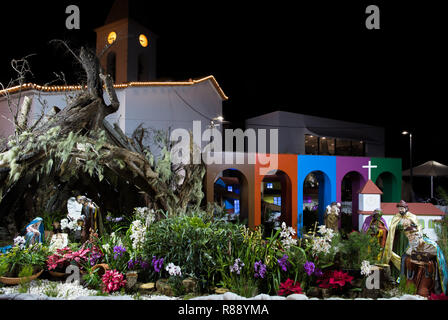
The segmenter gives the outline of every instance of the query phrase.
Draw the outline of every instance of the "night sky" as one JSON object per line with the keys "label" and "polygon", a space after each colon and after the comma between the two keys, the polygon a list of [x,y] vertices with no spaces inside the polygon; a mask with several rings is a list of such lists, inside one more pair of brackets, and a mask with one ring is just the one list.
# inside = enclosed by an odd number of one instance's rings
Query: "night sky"
{"label": "night sky", "polygon": [[[334,1],[277,1],[268,3],[241,1],[162,1],[137,1],[138,8],[131,13],[134,18],[158,35],[158,77],[179,80],[214,75],[230,100],[224,103],[224,117],[235,127],[242,127],[246,118],[277,110],[289,111],[381,126],[386,128],[386,157],[403,157],[403,169],[409,166],[409,138],[401,135],[402,130],[411,130],[414,135],[414,165],[433,160],[448,164],[446,153],[448,142],[445,126],[447,119],[442,113],[447,107],[447,58],[445,10],[427,2],[393,1]],[[75,50],[83,45],[95,48],[95,28],[103,25],[114,0],[108,1],[15,1],[6,6],[2,3],[2,34],[0,66],[0,81],[7,83],[11,76],[9,60],[36,53],[30,60],[34,75],[27,81],[42,84],[53,79],[53,72],[64,71],[69,83],[77,83],[81,70],[64,50],[48,43],[52,39],[66,39]],[[370,4],[379,5],[381,12],[381,30],[369,30],[365,29],[366,7]],[[81,30],[67,30],[65,8],[70,4],[78,5],[81,12]]]}

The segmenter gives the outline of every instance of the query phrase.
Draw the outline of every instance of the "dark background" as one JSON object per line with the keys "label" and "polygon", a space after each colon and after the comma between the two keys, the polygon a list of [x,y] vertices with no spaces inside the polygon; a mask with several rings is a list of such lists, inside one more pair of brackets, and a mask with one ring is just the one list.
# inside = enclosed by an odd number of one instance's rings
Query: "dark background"
{"label": "dark background", "polygon": [[[446,119],[444,112],[447,106],[447,40],[446,11],[435,1],[306,1],[276,1],[272,2],[248,1],[163,1],[132,1],[134,8],[131,15],[159,36],[158,47],[158,77],[179,80],[214,75],[230,100],[224,103],[224,116],[232,128],[243,127],[246,118],[277,110],[289,111],[380,126],[386,128],[386,156],[403,158],[403,169],[409,168],[409,137],[401,135],[402,130],[412,131],[414,138],[413,150],[414,166],[432,159],[447,164],[446,151],[448,145],[445,127]],[[30,60],[34,74],[27,81],[42,84],[54,79],[53,72],[64,71],[69,84],[77,83],[82,72],[71,56],[62,49],[48,43],[52,39],[66,39],[75,50],[84,45],[94,48],[96,39],[93,29],[103,24],[114,1],[17,1],[2,5],[0,65],[0,81],[7,83],[12,76],[9,65],[9,60],[36,53]],[[81,13],[81,30],[67,30],[65,8],[72,3],[78,5]],[[370,3],[380,7],[381,30],[367,30],[365,26],[366,8]]]}

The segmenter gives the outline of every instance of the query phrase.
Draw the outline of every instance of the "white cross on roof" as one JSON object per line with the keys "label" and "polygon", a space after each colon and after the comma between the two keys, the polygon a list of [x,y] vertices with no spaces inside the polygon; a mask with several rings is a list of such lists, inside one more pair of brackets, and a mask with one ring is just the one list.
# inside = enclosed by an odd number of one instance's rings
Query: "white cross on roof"
{"label": "white cross on roof", "polygon": [[364,168],[368,169],[368,180],[371,180],[371,169],[377,168],[378,166],[371,165],[371,161],[369,159],[368,165],[364,166],[361,167]]}

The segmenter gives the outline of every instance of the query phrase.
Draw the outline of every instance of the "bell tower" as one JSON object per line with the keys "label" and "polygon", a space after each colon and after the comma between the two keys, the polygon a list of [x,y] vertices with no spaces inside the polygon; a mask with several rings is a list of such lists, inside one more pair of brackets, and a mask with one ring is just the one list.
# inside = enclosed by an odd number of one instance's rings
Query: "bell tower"
{"label": "bell tower", "polygon": [[97,35],[96,48],[97,55],[101,55],[100,62],[105,71],[112,76],[116,84],[141,81],[151,81],[156,79],[156,46],[157,36],[138,22],[131,18],[132,2],[125,0],[116,0],[107,18],[104,26],[94,29]]}

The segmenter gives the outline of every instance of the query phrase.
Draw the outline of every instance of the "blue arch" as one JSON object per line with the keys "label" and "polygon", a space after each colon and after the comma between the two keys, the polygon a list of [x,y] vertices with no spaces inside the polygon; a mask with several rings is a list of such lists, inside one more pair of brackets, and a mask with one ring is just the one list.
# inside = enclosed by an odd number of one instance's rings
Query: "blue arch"
{"label": "blue arch", "polygon": [[323,224],[323,217],[326,206],[332,202],[336,201],[337,192],[336,173],[336,157],[330,156],[298,155],[298,181],[297,185],[298,209],[297,229],[299,237],[303,226],[303,186],[306,176],[312,172],[316,173],[319,184],[319,220],[320,224]]}

